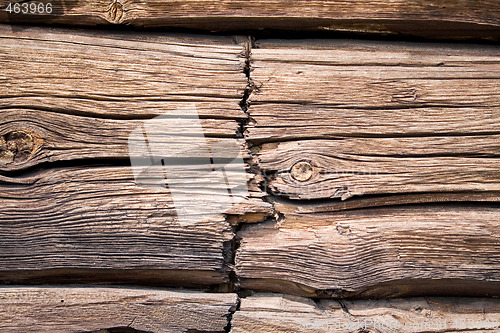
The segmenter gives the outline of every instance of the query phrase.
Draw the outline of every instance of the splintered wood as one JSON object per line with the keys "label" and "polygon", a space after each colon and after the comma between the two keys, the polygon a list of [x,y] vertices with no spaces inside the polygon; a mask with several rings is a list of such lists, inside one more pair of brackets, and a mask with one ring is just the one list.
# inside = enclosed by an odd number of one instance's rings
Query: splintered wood
{"label": "splintered wood", "polygon": [[[30,29],[15,33],[3,25],[0,29],[2,44],[0,59],[3,83],[0,87],[0,221],[0,278],[4,281],[66,281],[160,283],[169,285],[204,286],[229,282],[233,233],[231,223],[260,221],[271,213],[271,205],[261,200],[262,195],[246,165],[225,170],[226,178],[249,182],[248,194],[239,198],[240,204],[228,210],[200,216],[218,198],[228,191],[213,179],[192,177],[202,153],[192,147],[191,141],[200,136],[211,146],[232,147],[246,160],[249,156],[245,142],[239,133],[239,122],[246,117],[239,104],[247,84],[244,71],[246,43],[238,44],[230,38],[211,38],[149,34],[83,32],[74,30]],[[175,176],[169,173],[167,186],[161,165],[142,170],[130,162],[146,153],[131,150],[130,139],[133,130],[148,128],[144,138],[154,140],[155,151],[149,152],[151,158],[165,152],[177,163]],[[194,108],[200,123],[199,129],[182,120],[187,108]],[[176,133],[162,137],[162,123],[152,119],[159,116],[168,118]],[[187,226],[179,225],[178,206],[194,214],[183,214],[194,221]],[[143,184],[139,184],[136,175],[144,171],[146,175]],[[174,199],[168,185],[182,192]]]}
{"label": "splintered wood", "polygon": [[236,272],[243,288],[291,293],[312,297],[387,297],[421,295],[499,295],[500,285],[499,229],[500,213],[498,206],[500,185],[500,145],[500,48],[496,46],[419,44],[347,41],[257,41],[251,53],[251,78],[253,87],[249,99],[249,122],[245,137],[252,146],[254,163],[265,176],[265,185],[272,194],[278,221],[244,227],[238,236],[241,240],[236,257]]}

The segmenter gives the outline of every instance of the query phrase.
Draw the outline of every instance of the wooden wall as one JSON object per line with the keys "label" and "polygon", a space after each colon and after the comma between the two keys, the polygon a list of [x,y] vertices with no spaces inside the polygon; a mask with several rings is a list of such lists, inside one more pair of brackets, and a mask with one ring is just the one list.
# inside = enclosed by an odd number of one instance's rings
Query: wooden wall
{"label": "wooden wall", "polygon": [[[0,332],[420,332],[497,331],[500,326],[500,88],[500,10],[498,1],[279,1],[147,1],[54,1],[52,14],[8,14],[1,2],[0,31]],[[203,157],[191,147],[197,129],[179,120],[195,107],[209,147],[235,147],[245,164],[240,168],[226,168],[225,179],[243,179],[248,191],[235,193],[238,202],[226,210],[203,215],[224,194],[226,183],[191,176]],[[165,175],[169,186],[140,186],[134,160],[145,157],[130,149],[130,133],[160,116],[172,119],[179,134],[162,140],[162,127],[148,127],[148,134],[176,160],[177,172]],[[181,223],[179,207],[191,213],[192,224]],[[164,169],[158,164],[148,171],[163,177]]]}

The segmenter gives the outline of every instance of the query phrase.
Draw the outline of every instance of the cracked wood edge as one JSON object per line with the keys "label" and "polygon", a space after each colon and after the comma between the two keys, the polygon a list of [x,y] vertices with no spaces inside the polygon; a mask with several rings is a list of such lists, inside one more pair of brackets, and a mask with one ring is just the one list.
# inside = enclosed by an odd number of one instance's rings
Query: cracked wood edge
{"label": "cracked wood edge", "polygon": [[189,332],[193,331],[214,332],[224,332],[231,314],[235,311],[238,301],[237,295],[229,293],[220,294],[185,291],[125,288],[73,287],[0,287],[0,329],[5,332],[29,331],[34,332],[88,332],[111,328],[129,328],[145,332]]}
{"label": "cracked wood edge", "polygon": [[82,1],[73,0],[53,2],[53,15],[7,15],[2,8],[0,21],[11,23],[45,23],[77,25],[132,25],[138,27],[172,27],[216,31],[262,29],[375,33],[387,35],[410,35],[423,37],[464,39],[469,38],[499,39],[500,6],[495,0],[481,0],[470,2],[451,0],[444,4],[436,0],[428,1],[415,0],[407,1],[400,0],[394,1],[373,0],[362,2],[353,0],[340,2],[324,0],[312,2],[305,0],[290,2],[284,0],[276,1],[259,1],[227,0],[211,4],[198,0],[168,1],[157,0],[145,2],[138,1],[106,0]]}
{"label": "cracked wood edge", "polygon": [[267,291],[291,293],[311,297],[341,298],[352,297],[368,298],[377,297],[401,297],[427,295],[487,296],[498,295],[500,289],[498,245],[500,241],[498,226],[500,212],[497,207],[470,205],[443,205],[390,207],[334,212],[312,212],[280,211],[280,206],[275,207],[281,216],[277,221],[245,226],[238,235],[241,240],[236,256],[236,273],[243,288]]}
{"label": "cracked wood edge", "polygon": [[[2,121],[0,145],[0,166],[4,172],[32,166],[39,163],[74,159],[81,150],[81,158],[127,157],[127,134],[146,120],[161,115],[172,117],[182,117],[186,107],[195,107],[205,131],[205,136],[220,138],[237,138],[240,121],[246,117],[239,105],[248,81],[243,73],[245,42],[237,44],[231,38],[173,35],[121,33],[84,32],[75,30],[31,28],[21,33],[14,33],[5,26],[0,26],[0,37],[3,41],[3,51],[0,61],[4,70],[2,78],[5,82],[0,89],[0,111]],[[29,142],[21,143],[22,152],[8,151],[9,136],[14,140],[23,135]],[[17,153],[33,158],[16,162]]]}
{"label": "cracked wood edge", "polygon": [[398,331],[413,333],[446,332],[451,333],[466,332],[493,332],[498,330],[500,323],[500,303],[499,299],[481,298],[442,298],[434,297],[382,300],[362,300],[356,301],[320,300],[316,302],[306,298],[288,295],[258,293],[250,297],[242,298],[240,308],[233,316],[231,333],[248,333],[259,332],[282,333],[361,332],[373,332],[386,333]]}
{"label": "cracked wood edge", "polygon": [[[239,134],[239,123],[247,117],[239,105],[247,85],[247,79],[244,74],[246,41],[231,38],[176,35],[163,35],[155,33],[138,34],[130,32],[106,34],[102,32],[39,28],[31,28],[20,33],[12,32],[7,26],[0,26],[0,38],[2,42],[0,61],[2,68],[0,94],[0,170],[4,172],[23,169],[45,162],[66,161],[75,159],[120,158],[127,159],[129,155],[127,144],[128,135],[147,120],[158,116],[171,117],[173,122],[186,113],[186,108],[195,108],[206,136],[215,141],[235,141]],[[180,122],[176,128],[179,133],[190,133],[190,128]],[[237,143],[244,147],[243,139]]]}
{"label": "cracked wood edge", "polygon": [[[71,282],[160,284],[205,287],[227,283],[232,261],[233,229],[239,222],[257,223],[273,213],[272,206],[264,201],[257,174],[251,172],[247,162],[240,169],[224,167],[232,189],[236,179],[248,182],[248,194],[231,193],[240,203],[227,210],[207,215],[204,221],[187,226],[181,225],[175,207],[191,209],[210,205],[213,199],[227,194],[227,189],[211,180],[192,178],[201,157],[199,149],[189,150],[191,127],[182,122],[175,129],[174,136],[156,144],[151,154],[175,143],[180,153],[173,155],[168,148],[168,158],[177,158],[187,164],[175,167],[177,176],[169,175],[168,185],[180,187],[175,204],[172,193],[165,185],[164,172],[160,166],[149,168],[145,185],[136,183],[136,166],[129,167],[131,158],[145,158],[131,154],[128,143],[130,132],[148,123],[148,135],[162,134],[161,128],[150,119],[166,113],[172,123],[184,115],[184,108],[194,105],[197,109],[208,145],[232,144],[248,160],[249,154],[240,133],[240,124],[247,116],[239,105],[248,83],[244,72],[247,39],[178,35],[94,32],[65,29],[32,28],[15,33],[2,25],[0,32],[4,47],[0,60],[5,68],[0,103],[0,228],[6,236],[1,239],[0,280],[7,282],[61,281]],[[163,184],[156,184],[155,179],[164,179]],[[200,219],[194,214],[188,218]]]}

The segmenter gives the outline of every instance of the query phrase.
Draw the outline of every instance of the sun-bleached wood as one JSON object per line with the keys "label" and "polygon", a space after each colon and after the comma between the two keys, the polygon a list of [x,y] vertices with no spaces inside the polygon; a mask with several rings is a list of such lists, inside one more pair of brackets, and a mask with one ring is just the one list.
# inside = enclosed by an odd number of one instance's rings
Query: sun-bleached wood
{"label": "sun-bleached wood", "polygon": [[496,332],[500,326],[500,303],[499,299],[483,298],[438,298],[434,297],[384,300],[372,301],[349,301],[321,300],[316,303],[310,299],[288,295],[272,294],[257,294],[250,297],[241,299],[240,309],[234,314],[232,322],[232,333],[255,333],[259,332],[282,333],[311,333],[334,332],[344,333],[365,332],[378,332],[382,333],[397,332],[419,333],[442,332],[452,333],[465,332]]}
{"label": "sun-bleached wood", "polygon": [[129,288],[69,287],[0,287],[0,331],[5,332],[90,332],[114,328],[129,328],[144,332],[223,332],[228,323],[228,316],[236,310],[238,295],[229,293],[223,294],[205,293],[189,291],[183,291]]}
{"label": "sun-bleached wood", "polygon": [[264,41],[257,42],[251,53],[251,78],[255,87],[249,98],[250,104],[249,112],[253,120],[248,129],[248,140],[264,142],[314,138],[319,139],[345,137],[397,137],[499,134],[500,96],[497,88],[500,77],[500,59],[498,46],[367,41],[319,40]]}
{"label": "sun-bleached wood", "polygon": [[302,212],[291,204],[275,204],[276,211],[282,216],[276,223],[269,222],[245,227],[238,235],[242,240],[236,256],[236,273],[244,288],[277,292],[293,293],[313,297],[388,297],[430,295],[484,296],[499,295],[500,286],[499,271],[500,256],[498,252],[500,212],[498,208],[485,205],[445,205],[388,207],[335,212],[327,211]]}
{"label": "sun-bleached wood", "polygon": [[225,0],[214,3],[198,0],[165,1],[161,0],[144,1],[100,0],[84,1],[73,0],[69,1],[53,1],[53,15],[6,14],[2,5],[1,22],[20,23],[61,23],[75,25],[102,25],[115,24],[132,25],[138,27],[169,27],[199,29],[212,31],[272,29],[302,31],[377,33],[387,35],[409,35],[436,38],[453,38],[457,39],[470,38],[499,39],[500,6],[496,0],[478,0],[471,2],[465,2],[458,0],[450,0],[445,3],[437,0],[397,0],[393,1],[375,0],[364,1],[356,0],[341,1],[323,0],[314,1],[302,0],[292,2],[283,0],[274,1],[266,0],[253,1],[235,0]]}

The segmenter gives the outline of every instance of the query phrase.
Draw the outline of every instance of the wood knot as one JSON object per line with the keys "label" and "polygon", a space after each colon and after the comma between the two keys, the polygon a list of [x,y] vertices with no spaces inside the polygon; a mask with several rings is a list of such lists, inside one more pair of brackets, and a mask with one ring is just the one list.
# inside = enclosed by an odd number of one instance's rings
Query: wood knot
{"label": "wood knot", "polygon": [[109,6],[107,12],[108,17],[108,21],[112,23],[119,23],[123,15],[123,7],[122,3],[118,0],[113,0],[111,4]]}
{"label": "wood knot", "polygon": [[6,164],[14,162],[22,162],[28,159],[34,151],[35,145],[33,137],[30,133],[23,131],[13,131],[0,136],[0,164]]}
{"label": "wood knot", "polygon": [[292,177],[296,180],[299,181],[304,182],[308,180],[312,177],[313,173],[313,167],[309,162],[305,161],[302,161],[295,163],[292,167],[290,172]]}

